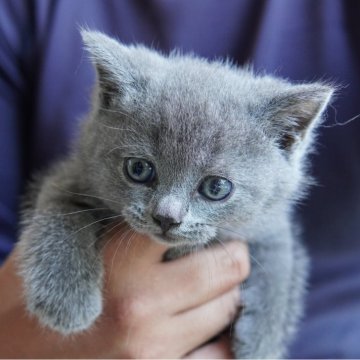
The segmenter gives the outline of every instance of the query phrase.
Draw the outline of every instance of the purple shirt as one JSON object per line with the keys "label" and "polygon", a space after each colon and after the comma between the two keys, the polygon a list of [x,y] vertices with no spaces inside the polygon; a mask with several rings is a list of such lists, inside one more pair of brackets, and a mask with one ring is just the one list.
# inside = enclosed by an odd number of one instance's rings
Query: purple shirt
{"label": "purple shirt", "polygon": [[[198,0],[186,1],[164,0],[141,1],[67,0],[1,0],[0,7],[0,259],[4,259],[17,239],[20,197],[33,172],[45,167],[68,152],[69,144],[75,139],[79,121],[89,108],[89,96],[94,79],[94,72],[83,49],[78,29],[81,24],[114,35],[126,43],[141,42],[166,51],[175,47],[210,58],[229,56],[239,64],[251,62],[257,70],[273,73],[296,81],[328,79],[344,86],[333,108],[329,111],[326,126],[347,120],[360,112],[360,2],[348,0],[226,0]],[[313,171],[319,183],[299,211],[304,228],[304,237],[312,257],[312,270],[307,301],[307,314],[291,352],[292,357],[344,357],[349,358],[360,357],[360,119],[345,126],[323,127],[320,133],[318,151],[313,157]]]}

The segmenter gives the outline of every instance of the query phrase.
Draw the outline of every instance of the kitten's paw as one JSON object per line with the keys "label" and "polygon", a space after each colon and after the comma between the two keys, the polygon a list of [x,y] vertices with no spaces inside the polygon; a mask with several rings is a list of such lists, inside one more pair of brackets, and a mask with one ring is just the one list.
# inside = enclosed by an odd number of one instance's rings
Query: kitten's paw
{"label": "kitten's paw", "polygon": [[27,308],[29,312],[37,317],[41,324],[50,328],[64,335],[68,335],[88,329],[95,321],[102,311],[102,297],[99,288],[90,293],[72,292],[68,289],[64,293],[56,292],[58,293],[35,292],[34,297],[27,293]]}
{"label": "kitten's paw", "polygon": [[[72,232],[68,229],[64,229],[66,224],[63,220],[60,226],[57,222],[51,223],[48,217],[42,217],[24,230],[20,243],[18,263],[19,267],[19,273],[23,279],[27,309],[29,313],[36,316],[41,324],[65,335],[88,329],[102,312],[102,277],[103,273],[101,259],[95,249],[83,244],[94,243],[96,239],[91,238],[89,234],[84,235],[85,239],[79,237],[74,241],[70,241]],[[42,223],[42,219],[46,219],[46,223]]]}

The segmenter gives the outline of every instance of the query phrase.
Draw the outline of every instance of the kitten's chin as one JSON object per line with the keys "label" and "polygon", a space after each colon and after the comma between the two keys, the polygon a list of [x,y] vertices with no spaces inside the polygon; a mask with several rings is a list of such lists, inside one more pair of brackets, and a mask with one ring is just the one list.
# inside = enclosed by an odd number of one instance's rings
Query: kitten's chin
{"label": "kitten's chin", "polygon": [[190,245],[194,245],[194,242],[188,239],[177,236],[176,236],[169,234],[150,234],[150,237],[155,241],[168,246],[173,247],[183,246]]}

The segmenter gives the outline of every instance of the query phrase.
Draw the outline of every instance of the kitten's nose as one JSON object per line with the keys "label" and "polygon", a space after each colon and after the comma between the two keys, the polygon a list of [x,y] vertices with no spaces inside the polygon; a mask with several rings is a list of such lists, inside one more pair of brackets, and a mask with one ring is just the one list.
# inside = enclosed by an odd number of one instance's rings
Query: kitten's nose
{"label": "kitten's nose", "polygon": [[152,216],[155,223],[160,226],[164,234],[165,233],[170,229],[170,228],[181,224],[181,222],[177,222],[174,218],[160,215],[157,214]]}

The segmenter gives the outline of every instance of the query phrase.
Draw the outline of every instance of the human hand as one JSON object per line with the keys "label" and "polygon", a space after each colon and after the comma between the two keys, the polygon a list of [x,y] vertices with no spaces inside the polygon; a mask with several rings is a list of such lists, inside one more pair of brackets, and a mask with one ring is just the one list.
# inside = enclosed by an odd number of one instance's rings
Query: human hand
{"label": "human hand", "polygon": [[105,268],[104,291],[104,311],[93,327],[86,332],[66,338],[48,329],[41,328],[35,319],[27,317],[21,297],[21,281],[16,274],[13,255],[0,272],[0,287],[6,296],[2,298],[0,305],[0,340],[1,344],[0,357],[158,357],[181,358],[206,342],[228,326],[236,312],[238,301],[238,284],[245,279],[249,271],[249,264],[246,247],[239,243],[226,244],[224,248],[216,247],[167,263],[161,261],[166,247],[138,234],[129,235],[125,228],[116,239],[110,240],[115,234],[110,234],[104,249]]}
{"label": "human hand", "polygon": [[[249,271],[247,248],[239,242],[226,244],[225,248],[216,247],[170,262],[161,262],[162,258],[167,248],[139,234],[134,234],[127,246],[111,244],[105,251],[107,275],[105,290],[106,307],[110,313],[105,312],[104,316],[109,316],[115,324],[115,332],[118,346],[116,350],[117,355],[128,357],[166,358],[179,358],[203,344],[226,328],[237,313],[239,298],[238,284],[245,279]],[[224,348],[224,341],[210,345],[206,345],[206,349]],[[116,246],[121,247],[116,252]],[[126,333],[126,341],[123,340]]]}
{"label": "human hand", "polygon": [[209,343],[202,346],[188,354],[184,359],[233,359],[234,356],[231,350],[231,343],[229,334],[223,334],[220,338],[215,341]]}

